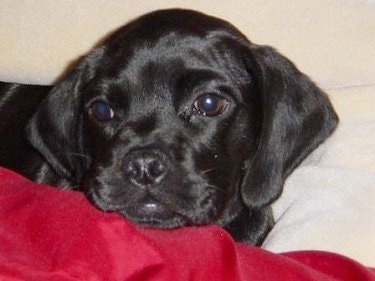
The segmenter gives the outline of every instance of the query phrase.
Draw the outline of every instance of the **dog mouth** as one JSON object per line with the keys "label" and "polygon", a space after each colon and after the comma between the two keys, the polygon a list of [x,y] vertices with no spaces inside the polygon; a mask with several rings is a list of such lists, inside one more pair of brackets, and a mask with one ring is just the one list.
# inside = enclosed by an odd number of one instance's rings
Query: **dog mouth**
{"label": "dog mouth", "polygon": [[181,212],[173,209],[166,204],[149,196],[136,200],[131,201],[125,204],[121,203],[114,203],[113,200],[106,200],[96,192],[94,192],[89,195],[89,199],[93,202],[96,207],[105,212],[113,212],[119,214],[125,218],[139,225],[146,227],[171,229],[192,224],[191,220]]}
{"label": "dog mouth", "polygon": [[122,215],[127,218],[139,225],[146,227],[163,228],[167,229],[171,228],[175,228],[191,224],[190,223],[190,220],[185,216],[180,213],[170,209],[164,204],[152,199],[148,199],[117,211]]}

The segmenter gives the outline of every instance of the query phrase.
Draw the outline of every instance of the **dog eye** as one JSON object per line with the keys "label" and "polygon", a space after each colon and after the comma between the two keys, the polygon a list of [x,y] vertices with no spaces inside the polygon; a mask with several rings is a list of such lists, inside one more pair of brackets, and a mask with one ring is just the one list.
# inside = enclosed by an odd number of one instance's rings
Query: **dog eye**
{"label": "dog eye", "polygon": [[114,112],[113,110],[107,102],[99,100],[97,100],[92,103],[89,110],[90,110],[90,114],[95,118],[100,121],[107,121],[111,120],[114,116]]}
{"label": "dog eye", "polygon": [[200,115],[209,117],[216,116],[222,113],[227,108],[228,104],[229,103],[227,99],[218,95],[214,94],[205,94],[200,96],[194,101],[193,108],[194,112]]}

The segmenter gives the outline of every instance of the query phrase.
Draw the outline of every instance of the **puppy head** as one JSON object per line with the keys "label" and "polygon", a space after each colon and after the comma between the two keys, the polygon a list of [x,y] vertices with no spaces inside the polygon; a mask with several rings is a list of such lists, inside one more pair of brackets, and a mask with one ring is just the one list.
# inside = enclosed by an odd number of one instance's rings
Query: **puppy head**
{"label": "puppy head", "polygon": [[280,194],[285,179],[306,155],[330,135],[337,123],[337,118],[326,96],[288,60],[271,48],[252,44],[237,30],[227,22],[192,11],[182,10],[164,10],[145,15],[115,32],[102,45],[81,61],[68,77],[54,88],[31,121],[28,128],[31,143],[42,154],[59,177],[81,186],[89,198],[101,209],[120,213],[138,223],[167,228],[185,225],[215,223],[226,225],[244,209],[261,209],[273,202]]}

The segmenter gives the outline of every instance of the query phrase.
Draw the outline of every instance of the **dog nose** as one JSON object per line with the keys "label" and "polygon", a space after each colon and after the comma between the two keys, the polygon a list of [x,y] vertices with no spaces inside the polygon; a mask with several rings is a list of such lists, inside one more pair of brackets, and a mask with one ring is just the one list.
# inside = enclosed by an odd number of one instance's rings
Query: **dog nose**
{"label": "dog nose", "polygon": [[126,177],[129,181],[135,185],[140,186],[156,185],[161,182],[167,173],[169,167],[168,163],[167,158],[164,153],[156,150],[148,149],[144,149],[142,150],[137,150],[129,153],[124,157],[123,162],[123,169]]}

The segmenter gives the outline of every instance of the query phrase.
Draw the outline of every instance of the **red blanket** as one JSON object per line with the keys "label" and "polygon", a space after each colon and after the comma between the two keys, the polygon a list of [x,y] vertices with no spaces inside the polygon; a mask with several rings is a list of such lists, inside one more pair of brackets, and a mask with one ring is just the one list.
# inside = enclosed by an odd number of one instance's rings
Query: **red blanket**
{"label": "red blanket", "polygon": [[138,228],[118,215],[100,212],[89,204],[81,193],[61,190],[33,183],[12,172],[0,168],[0,281],[14,280],[37,281],[52,280],[60,281],[83,280],[125,281],[138,280],[228,280],[232,281],[253,280],[356,280],[375,280],[375,272],[350,259],[330,253],[309,251],[280,254],[276,254],[243,244],[235,243],[225,231],[215,226],[185,228],[171,231]]}

